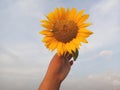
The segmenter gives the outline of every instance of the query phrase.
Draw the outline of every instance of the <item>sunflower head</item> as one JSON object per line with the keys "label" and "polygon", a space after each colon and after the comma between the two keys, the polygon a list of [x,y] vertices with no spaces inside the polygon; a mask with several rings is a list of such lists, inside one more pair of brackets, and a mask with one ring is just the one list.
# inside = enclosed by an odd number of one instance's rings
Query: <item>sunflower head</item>
{"label": "sunflower head", "polygon": [[68,20],[62,20],[60,21],[59,21],[54,24],[53,31],[54,37],[59,41],[65,43],[70,42],[74,37],[75,39],[78,31],[78,28],[75,22]]}
{"label": "sunflower head", "polygon": [[42,41],[44,42],[46,47],[51,50],[54,51],[52,50],[57,50],[58,55],[65,55],[67,53],[72,54],[74,59],[78,54],[78,50],[81,44],[81,42],[87,43],[87,42],[86,38],[93,33],[85,28],[90,25],[92,24],[90,23],[86,23],[87,18],[88,20],[89,15],[87,14],[83,14],[84,12],[84,10],[82,10],[78,12],[77,11],[75,8],[69,9],[70,8],[66,9],[62,8],[57,8],[52,12],[50,12],[46,17],[48,18],[45,20],[41,20],[42,24],[42,26],[46,29],[42,31],[39,33],[45,35],[45,36]]}

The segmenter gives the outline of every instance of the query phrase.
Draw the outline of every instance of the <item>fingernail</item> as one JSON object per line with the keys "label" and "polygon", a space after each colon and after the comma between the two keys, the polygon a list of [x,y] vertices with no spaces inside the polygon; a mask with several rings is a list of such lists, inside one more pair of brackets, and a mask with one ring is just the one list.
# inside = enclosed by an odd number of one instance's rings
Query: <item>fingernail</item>
{"label": "fingernail", "polygon": [[73,65],[73,61],[70,61],[70,65],[72,66]]}

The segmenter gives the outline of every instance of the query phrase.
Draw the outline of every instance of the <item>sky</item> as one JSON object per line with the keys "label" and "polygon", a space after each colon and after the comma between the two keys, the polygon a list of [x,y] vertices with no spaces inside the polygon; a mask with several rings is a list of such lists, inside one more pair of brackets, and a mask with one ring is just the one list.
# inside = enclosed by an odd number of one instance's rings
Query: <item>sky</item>
{"label": "sky", "polygon": [[73,7],[77,8],[78,11],[83,9],[87,10],[84,12],[90,14],[89,22],[92,22],[93,25],[87,28],[95,33],[87,39],[89,43],[87,44],[82,44],[82,45],[79,51],[79,55],[78,59],[74,63],[68,76],[63,82],[60,90],[116,90],[120,90],[120,37],[119,39],[120,31],[120,17],[119,19],[120,14],[119,9],[120,11],[120,0],[0,0],[0,90],[37,90],[40,83],[44,76],[48,66],[51,59],[55,53],[48,50],[41,41],[43,36],[37,33],[44,29],[40,25],[40,20],[45,19],[45,16],[50,12],[54,10],[54,8],[59,7],[71,8]]}

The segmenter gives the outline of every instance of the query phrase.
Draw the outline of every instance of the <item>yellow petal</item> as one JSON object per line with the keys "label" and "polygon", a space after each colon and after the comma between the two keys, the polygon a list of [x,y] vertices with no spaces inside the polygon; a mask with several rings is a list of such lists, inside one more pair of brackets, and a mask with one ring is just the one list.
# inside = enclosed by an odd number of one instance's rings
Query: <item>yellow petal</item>
{"label": "yellow petal", "polygon": [[68,16],[70,12],[70,9],[68,7],[66,11],[66,16]]}
{"label": "yellow petal", "polygon": [[63,43],[59,42],[58,41],[57,50],[59,56],[63,54],[62,48],[62,44]]}
{"label": "yellow petal", "polygon": [[75,44],[76,48],[80,48],[78,47],[81,46],[80,41],[78,38],[76,38],[71,41]]}
{"label": "yellow petal", "polygon": [[65,50],[71,54],[72,54],[72,51],[70,46],[69,43],[66,43],[65,46]]}
{"label": "yellow petal", "polygon": [[56,49],[57,47],[58,42],[56,40],[52,40],[50,45],[49,46],[50,50],[52,50],[52,51]]}
{"label": "yellow petal", "polygon": [[65,9],[61,7],[59,11],[60,16],[60,20],[65,18]]}
{"label": "yellow petal", "polygon": [[62,12],[62,14],[65,14],[65,10],[62,6],[60,9],[60,12]]}
{"label": "yellow petal", "polygon": [[59,20],[64,19],[65,13],[64,8],[60,8],[59,10],[58,8],[58,16],[57,20]]}
{"label": "yellow petal", "polygon": [[90,15],[86,14],[82,16],[78,22],[78,26],[82,24],[80,23],[82,23],[88,19],[90,17],[88,16]]}
{"label": "yellow petal", "polygon": [[72,51],[76,51],[76,45],[71,41],[69,45],[70,45]]}
{"label": "yellow petal", "polygon": [[65,54],[64,53],[64,44],[62,43],[61,55]]}
{"label": "yellow petal", "polygon": [[40,22],[45,23],[48,22],[46,23],[51,23],[47,20],[41,20]]}
{"label": "yellow petal", "polygon": [[61,19],[62,13],[60,10],[60,8],[58,14],[59,14],[59,18],[57,19]]}
{"label": "yellow petal", "polygon": [[49,21],[53,23],[55,22],[54,16],[54,12],[49,13],[47,16],[46,16]]}
{"label": "yellow petal", "polygon": [[70,10],[69,18],[72,20],[74,20],[76,15],[76,8],[72,8],[71,12]]}
{"label": "yellow petal", "polygon": [[88,41],[83,37],[79,37],[79,39],[81,42],[88,43]]}
{"label": "yellow petal", "polygon": [[79,25],[80,28],[84,28],[89,26],[93,24],[91,23],[83,23]]}
{"label": "yellow petal", "polygon": [[55,39],[53,37],[45,36],[42,40],[42,42],[48,42],[52,40],[53,39]]}
{"label": "yellow petal", "polygon": [[50,43],[51,42],[47,42],[46,44],[45,42],[45,46],[50,50],[48,47],[49,47]]}
{"label": "yellow petal", "polygon": [[57,7],[55,10],[55,19],[58,19],[59,17],[59,9]]}
{"label": "yellow petal", "polygon": [[82,10],[79,12],[78,13],[76,17],[76,22],[78,22],[82,16],[85,11],[86,10]]}
{"label": "yellow petal", "polygon": [[50,21],[44,20],[39,21],[42,23],[41,25],[46,28],[48,28],[48,26],[51,30],[52,26],[52,23]]}
{"label": "yellow petal", "polygon": [[79,33],[87,34],[90,35],[94,33],[92,32],[91,31],[84,28],[80,28],[82,29],[78,30]]}
{"label": "yellow petal", "polygon": [[46,24],[41,24],[44,28],[51,29],[52,29],[52,25],[48,23],[44,23]]}
{"label": "yellow petal", "polygon": [[89,37],[90,34],[83,33],[79,33],[77,36],[77,37],[81,37],[85,38]]}
{"label": "yellow petal", "polygon": [[53,36],[53,33],[51,31],[47,30],[44,30],[38,33],[48,36]]}

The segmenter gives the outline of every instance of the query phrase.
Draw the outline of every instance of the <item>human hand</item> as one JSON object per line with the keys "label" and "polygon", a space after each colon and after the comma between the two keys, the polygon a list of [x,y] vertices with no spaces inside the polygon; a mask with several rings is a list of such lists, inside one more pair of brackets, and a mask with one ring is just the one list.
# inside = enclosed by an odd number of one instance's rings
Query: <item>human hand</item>
{"label": "human hand", "polygon": [[40,86],[39,90],[43,90],[44,87],[44,90],[59,90],[60,85],[63,80],[65,79],[69,72],[72,64],[73,64],[73,61],[69,60],[72,58],[72,55],[71,55],[67,53],[67,54],[63,56],[58,56],[56,53],[55,55],[51,61],[48,68],[46,75],[43,81],[42,82],[41,86]]}
{"label": "human hand", "polygon": [[70,60],[72,56],[73,55],[71,55],[67,53],[65,56],[58,56],[56,53],[55,55],[51,61],[48,69],[47,74],[49,76],[51,76],[58,79],[58,81],[62,82],[68,74],[70,70],[71,66],[73,63],[72,59],[70,62]]}

